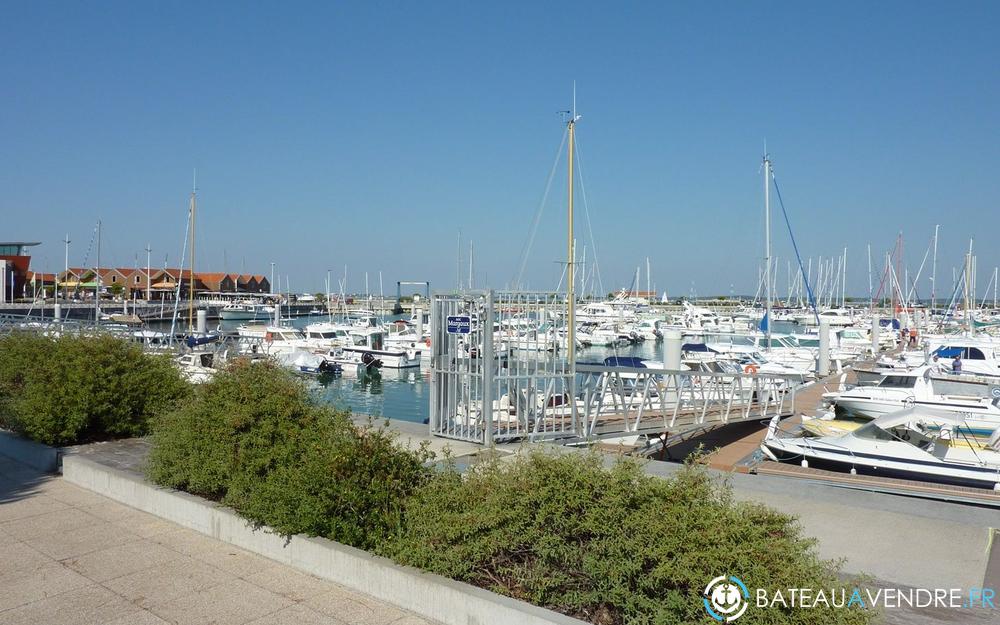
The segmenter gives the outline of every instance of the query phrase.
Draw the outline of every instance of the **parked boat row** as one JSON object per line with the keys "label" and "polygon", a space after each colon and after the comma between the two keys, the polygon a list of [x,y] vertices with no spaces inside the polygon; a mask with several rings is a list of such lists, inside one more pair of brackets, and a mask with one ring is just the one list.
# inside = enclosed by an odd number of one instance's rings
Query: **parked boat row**
{"label": "parked boat row", "polygon": [[[857,384],[825,393],[818,414],[802,417],[802,426],[785,432],[776,419],[771,422],[761,448],[768,458],[846,471],[1000,490],[1000,339],[993,328],[973,330],[967,322],[965,332],[899,335],[906,348],[891,355],[884,355],[855,370]],[[923,328],[940,328],[942,320],[929,318]]]}

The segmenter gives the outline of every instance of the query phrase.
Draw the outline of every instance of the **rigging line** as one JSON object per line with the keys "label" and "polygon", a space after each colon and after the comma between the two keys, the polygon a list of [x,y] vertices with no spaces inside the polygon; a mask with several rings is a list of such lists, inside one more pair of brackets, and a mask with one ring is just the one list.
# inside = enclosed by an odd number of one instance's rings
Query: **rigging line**
{"label": "rigging line", "polygon": [[514,289],[521,289],[521,282],[530,254],[547,199],[550,192],[553,181],[560,158],[568,136],[568,127],[563,131],[561,142],[557,151],[551,168],[548,177],[541,200],[536,210],[535,216],[531,227],[529,236],[522,250],[518,272],[513,283]]}
{"label": "rigging line", "polygon": [[89,260],[89,255],[93,248],[96,237],[97,231],[97,227],[96,224],[92,233],[92,237],[88,245],[87,251],[84,258],[81,268],[85,269],[87,268],[87,264]]}
{"label": "rigging line", "polygon": [[965,264],[963,264],[962,270],[959,274],[955,282],[952,294],[949,300],[949,304],[946,312],[946,316],[952,316],[954,311],[957,307],[958,303],[957,298],[958,292],[964,287],[964,283],[966,270]]}
{"label": "rigging line", "polygon": [[601,275],[597,252],[596,241],[594,237],[589,211],[589,207],[584,183],[583,166],[583,159],[580,150],[580,144],[577,136],[574,141],[577,160],[578,177],[580,182],[581,196],[583,201],[589,236],[593,247],[594,262],[594,266],[599,289],[603,293],[605,292]]}
{"label": "rigging line", "polygon": [[[771,177],[787,228],[793,247],[800,270],[804,275],[805,271],[797,245],[796,241],[793,234],[777,181],[772,168]],[[816,318],[817,326],[819,325],[818,311],[815,302],[811,285],[806,281],[805,286],[809,297],[809,301],[812,306],[814,314]]]}
{"label": "rigging line", "polygon": [[980,310],[983,310],[985,308],[985,304],[989,296],[989,292],[990,288],[994,286],[994,282],[997,276],[996,271],[991,277],[990,282],[988,283],[984,292],[984,296],[981,304],[980,305]]}
{"label": "rigging line", "polygon": [[[176,284],[174,306],[170,330],[170,342],[174,340],[178,314],[181,287],[183,280],[183,267],[178,269],[178,275]],[[189,230],[191,222],[191,212],[189,209],[185,230],[184,240],[182,248],[182,252],[180,258],[183,259],[187,252]],[[193,298],[193,292],[188,296]]]}
{"label": "rigging line", "polygon": [[932,246],[933,239],[925,251],[922,261],[918,269],[916,276],[912,281],[912,285],[906,285],[909,289],[907,292],[907,302],[908,304],[916,293],[916,288]]}

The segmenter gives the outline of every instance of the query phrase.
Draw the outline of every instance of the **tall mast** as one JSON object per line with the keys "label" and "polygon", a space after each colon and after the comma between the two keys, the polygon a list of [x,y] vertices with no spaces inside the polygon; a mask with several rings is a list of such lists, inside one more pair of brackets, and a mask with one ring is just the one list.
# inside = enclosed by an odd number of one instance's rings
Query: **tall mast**
{"label": "tall mast", "polygon": [[[69,245],[71,242],[68,233],[67,233],[64,239],[65,247],[64,272],[64,281],[68,282],[68,257]],[[64,299],[68,300],[68,287],[64,287],[63,295]],[[79,282],[77,282],[77,286],[79,286]],[[58,286],[58,280],[57,283]]]}
{"label": "tall mast", "polygon": [[874,298],[872,276],[871,247],[870,242],[867,246],[868,266],[869,297],[870,301],[870,310],[874,312]]}
{"label": "tall mast", "polygon": [[939,225],[935,225],[934,243],[933,250],[932,276],[931,279],[932,284],[931,295],[931,314],[933,314],[936,301],[936,277],[937,259],[938,237]]}
{"label": "tall mast", "polygon": [[648,255],[646,258],[647,280],[647,285],[646,294],[647,298],[651,298],[651,290],[650,285],[651,281],[650,270],[650,261]]}
{"label": "tall mast", "polygon": [[151,252],[151,247],[148,242],[145,250],[147,253],[146,278],[146,297],[147,303],[151,298]]}
{"label": "tall mast", "polygon": [[972,294],[972,243],[973,239],[969,238],[969,251],[965,256],[965,329],[971,337],[972,333],[972,307],[969,302],[969,298]]}
{"label": "tall mast", "polygon": [[194,331],[194,307],[195,285],[194,281],[195,259],[195,228],[196,206],[196,171],[195,171],[191,196],[190,199],[190,236],[191,242],[190,251],[189,296],[189,331]]}
{"label": "tall mast", "polygon": [[95,272],[95,315],[94,322],[96,326],[99,322],[100,316],[100,299],[101,277],[100,275],[101,263],[100,255],[101,251],[101,220],[99,220],[97,224],[97,254],[96,259],[97,268]]}
{"label": "tall mast", "polygon": [[847,252],[848,248],[845,246],[844,250],[843,263],[843,273],[841,285],[841,307],[846,307],[846,292],[847,270]]}
{"label": "tall mast", "polygon": [[763,157],[764,177],[765,221],[765,269],[764,271],[766,283],[765,293],[766,301],[765,311],[766,327],[766,349],[770,351],[771,339],[771,326],[772,322],[771,313],[772,302],[771,275],[770,211],[769,198],[769,186],[771,171],[771,164],[765,147],[765,153]]}
{"label": "tall mast", "polygon": [[579,118],[576,112],[576,95],[574,82],[573,93],[573,105],[567,125],[568,129],[568,212],[567,250],[567,355],[569,366],[575,369],[575,300],[574,229],[574,206],[573,202],[574,178],[575,124]]}

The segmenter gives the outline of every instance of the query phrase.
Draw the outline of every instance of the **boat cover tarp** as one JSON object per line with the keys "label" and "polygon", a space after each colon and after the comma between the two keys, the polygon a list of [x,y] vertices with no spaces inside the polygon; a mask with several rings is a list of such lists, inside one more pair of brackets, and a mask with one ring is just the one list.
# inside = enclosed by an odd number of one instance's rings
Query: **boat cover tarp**
{"label": "boat cover tarp", "polygon": [[216,334],[211,335],[201,336],[187,336],[185,340],[186,345],[192,348],[196,346],[202,345],[217,341],[222,337]]}
{"label": "boat cover tarp", "polygon": [[695,352],[714,353],[718,353],[718,351],[708,347],[705,343],[687,343],[682,345],[682,352]]}
{"label": "boat cover tarp", "polygon": [[643,361],[643,359],[638,357],[607,357],[604,361],[604,366],[606,366],[640,368],[645,368],[646,366]]}

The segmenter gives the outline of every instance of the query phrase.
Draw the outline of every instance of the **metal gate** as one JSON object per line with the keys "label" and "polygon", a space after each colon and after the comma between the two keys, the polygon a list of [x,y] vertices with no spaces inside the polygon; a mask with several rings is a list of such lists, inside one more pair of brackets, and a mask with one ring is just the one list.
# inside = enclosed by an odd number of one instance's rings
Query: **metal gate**
{"label": "metal gate", "polygon": [[524,437],[567,436],[578,434],[582,402],[577,399],[575,369],[567,360],[566,303],[564,294],[553,293],[467,291],[433,295],[431,303],[431,385],[430,432],[435,435],[485,444]]}

